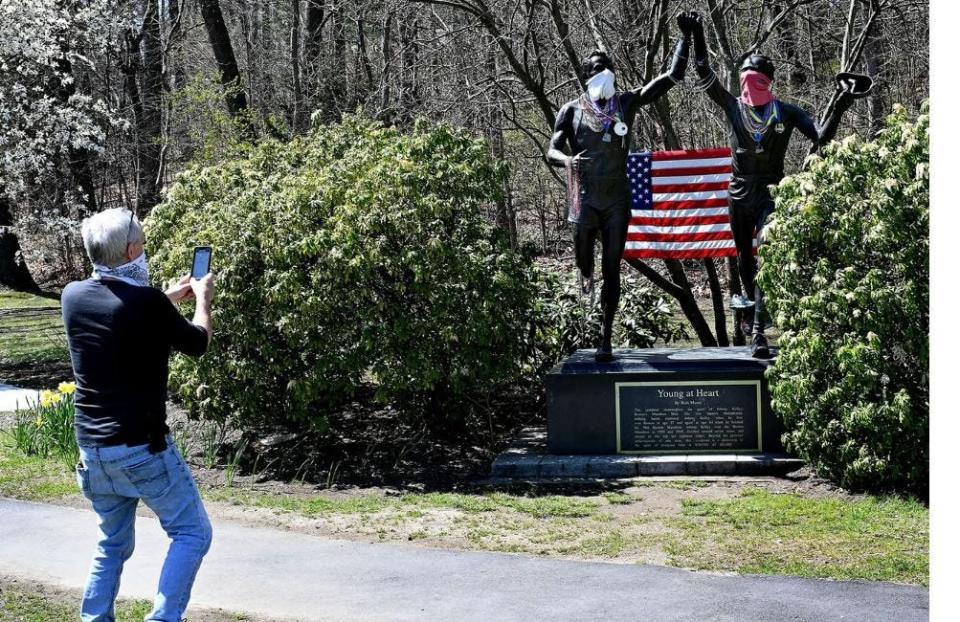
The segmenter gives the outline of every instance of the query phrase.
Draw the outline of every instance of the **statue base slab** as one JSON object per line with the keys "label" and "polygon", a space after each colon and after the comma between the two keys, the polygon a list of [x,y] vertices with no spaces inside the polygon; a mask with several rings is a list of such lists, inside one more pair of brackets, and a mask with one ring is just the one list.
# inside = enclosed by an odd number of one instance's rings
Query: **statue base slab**
{"label": "statue base slab", "polygon": [[553,455],[693,456],[698,455],[781,455],[785,453],[780,438],[785,428],[772,411],[764,373],[775,361],[752,359],[748,346],[722,348],[690,348],[618,349],[612,362],[600,364],[594,360],[594,350],[580,350],[557,365],[546,375],[547,411],[547,451]]}

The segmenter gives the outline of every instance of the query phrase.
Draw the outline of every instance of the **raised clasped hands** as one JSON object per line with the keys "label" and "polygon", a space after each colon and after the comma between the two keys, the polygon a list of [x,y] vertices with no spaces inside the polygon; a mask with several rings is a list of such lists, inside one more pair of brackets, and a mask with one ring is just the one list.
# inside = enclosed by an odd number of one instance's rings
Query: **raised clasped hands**
{"label": "raised clasped hands", "polygon": [[695,34],[698,30],[702,30],[702,18],[696,11],[684,11],[677,16],[677,23],[680,30],[685,36]]}

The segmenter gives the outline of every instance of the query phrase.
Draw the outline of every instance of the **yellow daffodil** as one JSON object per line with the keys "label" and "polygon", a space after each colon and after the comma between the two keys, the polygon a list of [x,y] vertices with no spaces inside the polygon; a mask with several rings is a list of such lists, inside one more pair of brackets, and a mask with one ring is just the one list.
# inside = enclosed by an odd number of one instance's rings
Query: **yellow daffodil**
{"label": "yellow daffodil", "polygon": [[58,390],[61,394],[66,395],[70,395],[76,392],[76,384],[73,382],[61,382],[58,386]]}
{"label": "yellow daffodil", "polygon": [[42,416],[41,418],[39,415],[35,421],[35,423],[37,427],[41,427],[43,422]]}
{"label": "yellow daffodil", "polygon": [[62,395],[53,391],[49,390],[45,390],[41,392],[40,401],[41,406],[46,407],[50,407],[60,402],[62,398]]}

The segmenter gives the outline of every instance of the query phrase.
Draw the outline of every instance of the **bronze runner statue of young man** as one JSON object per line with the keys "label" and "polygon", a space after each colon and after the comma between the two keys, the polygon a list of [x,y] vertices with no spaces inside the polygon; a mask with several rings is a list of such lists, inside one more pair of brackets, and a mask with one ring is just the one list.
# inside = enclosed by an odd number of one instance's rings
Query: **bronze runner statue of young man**
{"label": "bronze runner statue of young man", "polygon": [[764,226],[775,206],[768,187],[779,183],[784,176],[784,159],[793,130],[797,129],[812,142],[814,151],[829,142],[836,133],[841,116],[852,104],[854,100],[866,96],[873,86],[870,77],[843,72],[836,76],[838,96],[834,113],[823,127],[816,124],[806,112],[797,106],[776,99],[769,88],[775,77],[774,66],[770,59],[760,54],[750,54],[740,68],[741,97],[735,97],[723,87],[710,67],[701,16],[694,12],[685,12],[678,17],[681,27],[693,31],[696,70],[700,79],[700,86],[723,111],[727,120],[732,157],[732,174],[728,194],[730,222],[737,250],[738,270],[745,296],[733,296],[731,307],[745,310],[743,332],[751,336],[751,354],[757,358],[768,358],[770,353],[764,330],[761,292],[754,282],[758,264],[752,250],[755,229],[760,237]]}
{"label": "bronze runner statue of young man", "polygon": [[[550,164],[568,167],[570,187],[568,220],[572,223],[577,267],[588,284],[584,290],[592,292],[595,242],[599,234],[602,247],[601,269],[603,281],[601,293],[602,321],[601,343],[596,353],[596,360],[603,363],[613,360],[611,336],[613,323],[621,292],[620,269],[631,213],[631,201],[626,164],[631,142],[630,131],[639,108],[660,98],[685,76],[693,22],[688,20],[681,24],[682,38],[676,43],[670,70],[641,87],[625,91],[617,91],[613,62],[604,51],[593,51],[583,63],[581,68],[588,90],[578,98],[565,104],[558,113],[547,156]],[[568,144],[570,156],[563,149]]]}

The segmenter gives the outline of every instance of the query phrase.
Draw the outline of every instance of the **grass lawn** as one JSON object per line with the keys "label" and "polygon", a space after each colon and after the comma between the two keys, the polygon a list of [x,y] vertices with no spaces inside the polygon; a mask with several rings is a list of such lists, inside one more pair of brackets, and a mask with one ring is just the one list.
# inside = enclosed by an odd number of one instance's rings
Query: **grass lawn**
{"label": "grass lawn", "polygon": [[810,499],[790,494],[774,494],[761,490],[753,490],[732,501],[684,501],[682,515],[671,521],[682,535],[668,545],[668,552],[677,565],[698,569],[730,569],[745,573],[894,581],[927,585],[929,569],[929,509],[917,502],[893,497],[866,497],[852,502],[836,498]]}
{"label": "grass lawn", "polygon": [[8,366],[68,362],[69,355],[60,312],[60,305],[58,300],[20,292],[0,291],[0,365]]}
{"label": "grass lawn", "polygon": [[[78,617],[79,593],[71,599],[70,595],[34,584],[25,584],[18,582],[0,580],[0,622],[51,622],[57,620],[71,620]],[[151,603],[144,601],[122,601],[118,604],[116,617],[118,621],[141,622],[151,609]]]}
{"label": "grass lawn", "polygon": [[33,501],[50,501],[55,502],[71,497],[80,497],[73,474],[61,460],[25,456],[15,449],[6,431],[0,431],[0,496]]}
{"label": "grass lawn", "polygon": [[[291,485],[280,485],[268,491],[239,475],[232,485],[212,484],[201,474],[201,489],[213,516],[257,525],[280,526],[309,533],[369,541],[411,542],[428,547],[508,552],[624,563],[650,563],[703,570],[843,579],[879,580],[922,585],[928,584],[929,510],[919,502],[892,497],[855,496],[819,490],[788,491],[795,484],[772,481],[638,480],[625,483],[618,490],[582,490],[558,495],[548,489],[533,495],[489,487],[469,492],[394,493],[382,490],[316,491],[304,485],[291,492]],[[84,506],[71,474],[61,461],[20,457],[5,438],[0,443],[0,496]]]}
{"label": "grass lawn", "polygon": [[[0,622],[57,622],[79,619],[80,592],[12,578],[0,577]],[[135,600],[119,599],[116,609],[116,622],[141,622],[152,609],[152,602],[145,600]],[[199,611],[191,608],[188,612],[191,622],[225,622],[252,621],[258,618],[216,610]]]}

